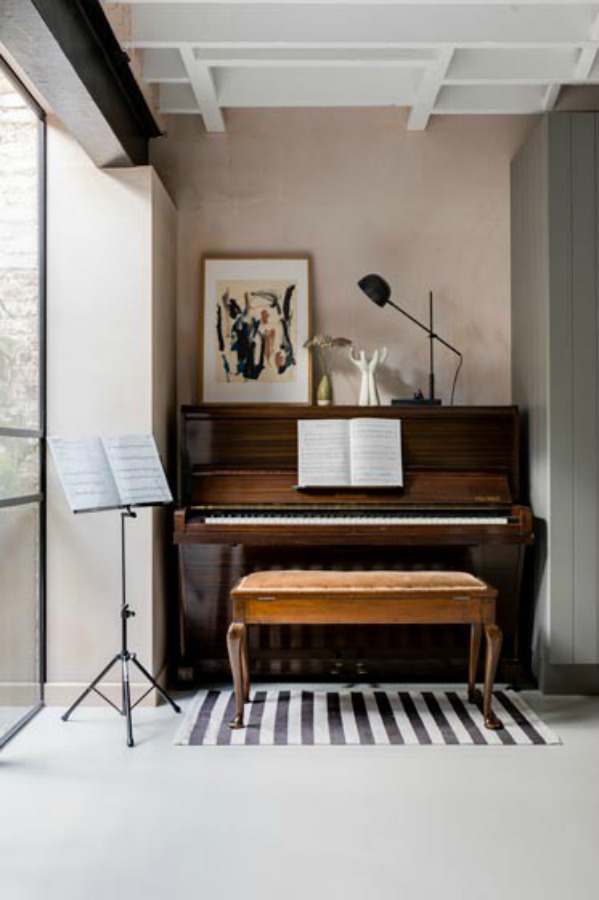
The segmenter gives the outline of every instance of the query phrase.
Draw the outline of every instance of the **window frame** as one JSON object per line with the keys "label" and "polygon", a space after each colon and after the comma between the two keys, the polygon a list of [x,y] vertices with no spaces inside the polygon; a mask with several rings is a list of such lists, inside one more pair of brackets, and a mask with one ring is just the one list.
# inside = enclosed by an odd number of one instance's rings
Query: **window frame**
{"label": "window frame", "polygon": [[38,337],[39,344],[38,428],[31,429],[0,427],[0,437],[27,437],[39,440],[39,493],[0,500],[0,509],[38,504],[39,551],[38,556],[38,608],[39,626],[38,669],[39,699],[26,714],[0,737],[0,749],[32,718],[43,708],[47,665],[46,550],[47,513],[46,508],[46,439],[47,413],[46,371],[47,359],[47,321],[46,317],[47,293],[47,148],[46,114],[44,110],[12,68],[0,53],[0,70],[38,119],[38,145],[37,149],[38,173]]}

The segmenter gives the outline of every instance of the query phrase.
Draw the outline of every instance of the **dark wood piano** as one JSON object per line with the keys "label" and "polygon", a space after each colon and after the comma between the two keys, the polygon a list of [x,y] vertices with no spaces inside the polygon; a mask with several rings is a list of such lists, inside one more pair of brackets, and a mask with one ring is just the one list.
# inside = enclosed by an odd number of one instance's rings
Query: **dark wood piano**
{"label": "dark wood piano", "polygon": [[[225,636],[230,617],[229,591],[241,574],[264,568],[325,568],[458,569],[475,573],[499,589],[498,619],[505,635],[500,676],[513,682],[524,678],[528,660],[527,607],[520,602],[525,549],[533,540],[531,510],[520,503],[518,410],[514,407],[340,407],[244,406],[207,406],[182,408],[181,506],[175,513],[174,539],[179,551],[180,593],[179,678],[196,680],[228,676]],[[272,627],[252,629],[250,648],[254,673],[257,677],[353,678],[427,680],[464,679],[469,639],[465,628]],[[396,417],[402,420],[404,490],[331,489],[297,491],[297,419],[350,417]]]}

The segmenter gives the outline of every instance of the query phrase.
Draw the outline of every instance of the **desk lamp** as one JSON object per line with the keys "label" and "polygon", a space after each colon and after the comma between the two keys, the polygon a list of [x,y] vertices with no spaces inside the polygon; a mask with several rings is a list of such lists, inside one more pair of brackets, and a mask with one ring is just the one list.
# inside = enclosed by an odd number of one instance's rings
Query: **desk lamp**
{"label": "desk lamp", "polygon": [[422,392],[418,390],[412,400],[391,400],[392,404],[407,404],[440,405],[442,400],[435,398],[434,349],[434,341],[436,340],[457,355],[459,359],[452,386],[450,405],[453,405],[456,384],[458,375],[463,362],[462,354],[454,347],[435,333],[433,315],[433,291],[429,292],[429,325],[424,324],[391,300],[391,288],[384,278],[377,274],[367,274],[359,280],[358,285],[368,298],[381,308],[387,304],[391,306],[427,333],[429,340],[429,394],[428,398],[423,397]]}

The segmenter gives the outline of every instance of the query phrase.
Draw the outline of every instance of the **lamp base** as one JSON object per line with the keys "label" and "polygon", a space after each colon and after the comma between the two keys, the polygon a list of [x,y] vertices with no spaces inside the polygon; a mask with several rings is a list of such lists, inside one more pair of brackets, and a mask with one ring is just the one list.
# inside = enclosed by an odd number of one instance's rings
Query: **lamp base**
{"label": "lamp base", "polygon": [[391,399],[391,405],[411,405],[420,406],[424,405],[429,406],[443,405],[441,399],[430,399],[422,397],[416,397],[409,399]]}

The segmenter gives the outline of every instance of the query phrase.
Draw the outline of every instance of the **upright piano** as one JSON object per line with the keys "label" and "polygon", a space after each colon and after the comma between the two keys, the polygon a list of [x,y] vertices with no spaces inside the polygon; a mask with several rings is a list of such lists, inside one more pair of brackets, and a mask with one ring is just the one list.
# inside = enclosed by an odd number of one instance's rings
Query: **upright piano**
{"label": "upright piano", "polygon": [[[231,613],[229,591],[240,575],[264,568],[383,569],[445,569],[470,571],[498,588],[498,620],[505,636],[499,677],[518,682],[526,674],[529,610],[521,597],[526,547],[533,542],[533,514],[520,501],[518,410],[514,407],[307,407],[283,405],[203,406],[181,408],[181,502],[175,513],[174,538],[179,554],[180,598],[178,669],[182,681],[228,676],[225,636]],[[436,680],[462,679],[466,670],[468,636],[464,628],[340,627],[272,626],[252,629],[250,648],[254,675],[266,677],[369,679]],[[401,489],[297,489],[297,423],[299,419],[366,417],[400,418],[405,486]]]}

